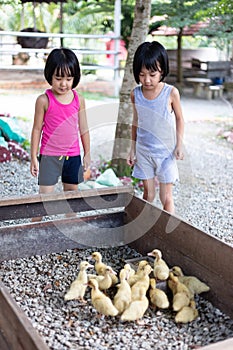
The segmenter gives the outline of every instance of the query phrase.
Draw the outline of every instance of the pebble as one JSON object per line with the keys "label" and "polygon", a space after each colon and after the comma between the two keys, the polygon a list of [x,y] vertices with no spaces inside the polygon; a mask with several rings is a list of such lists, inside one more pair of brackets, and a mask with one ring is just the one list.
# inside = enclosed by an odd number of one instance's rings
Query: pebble
{"label": "pebble", "polygon": [[[9,289],[11,294],[31,321],[51,350],[90,349],[94,347],[98,350],[113,349],[135,350],[140,349],[173,350],[189,350],[229,338],[233,336],[233,321],[210,303],[200,296],[195,297],[199,313],[199,318],[189,324],[179,325],[174,322],[174,314],[169,310],[152,312],[149,307],[144,317],[144,326],[139,326],[132,322],[126,323],[121,322],[118,317],[99,319],[90,302],[90,291],[86,294],[87,304],[83,304],[78,301],[64,302],[64,294],[70,284],[76,276],[80,260],[86,259],[93,250],[69,250],[48,255],[5,261],[0,266],[0,275],[3,282]],[[191,123],[192,135],[187,137],[186,144],[187,159],[185,164],[179,164],[181,181],[174,189],[174,197],[178,215],[193,225],[233,246],[232,217],[233,153],[232,146],[222,140],[212,137],[218,126],[211,123]],[[15,160],[9,163],[0,163],[0,192],[2,197],[33,194],[38,192],[37,180],[30,175],[29,162]],[[114,269],[119,270],[123,263],[123,258],[130,258],[139,257],[138,253],[126,246],[116,248],[98,249],[103,255],[103,260],[109,262]],[[187,164],[192,164],[187,175]]]}

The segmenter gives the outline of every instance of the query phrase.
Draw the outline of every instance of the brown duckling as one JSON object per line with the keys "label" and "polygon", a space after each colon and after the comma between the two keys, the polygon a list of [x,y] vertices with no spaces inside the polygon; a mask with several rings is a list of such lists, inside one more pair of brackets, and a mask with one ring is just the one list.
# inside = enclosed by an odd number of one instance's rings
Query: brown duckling
{"label": "brown duckling", "polygon": [[169,301],[167,296],[165,292],[162,290],[156,287],[156,282],[155,278],[151,278],[150,280],[150,284],[149,297],[152,305],[156,307],[161,309],[165,309],[169,307]]}
{"label": "brown duckling", "polygon": [[110,298],[104,294],[104,293],[99,290],[98,283],[95,279],[91,279],[88,281],[88,285],[91,289],[91,299],[93,307],[96,309],[99,314],[107,316],[115,316],[118,314],[118,310],[116,308],[113,304]]}
{"label": "brown duckling", "polygon": [[63,299],[67,301],[70,300],[78,299],[85,303],[84,297],[87,286],[87,283],[88,279],[86,270],[89,268],[94,267],[94,266],[90,264],[86,261],[82,261],[79,266],[79,270],[80,270],[76,278],[71,284],[69,289],[66,293]]}
{"label": "brown duckling", "polygon": [[169,268],[167,264],[162,258],[162,254],[160,250],[158,249],[154,249],[154,250],[146,255],[151,256],[155,258],[154,263],[154,276],[156,279],[157,280],[167,280],[169,276]]}

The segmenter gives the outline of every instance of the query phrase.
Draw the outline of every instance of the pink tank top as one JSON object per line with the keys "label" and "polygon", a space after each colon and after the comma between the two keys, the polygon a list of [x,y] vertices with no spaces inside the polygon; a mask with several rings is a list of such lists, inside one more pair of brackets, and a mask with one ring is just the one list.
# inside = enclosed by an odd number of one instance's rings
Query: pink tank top
{"label": "pink tank top", "polygon": [[43,124],[40,154],[54,156],[75,156],[80,155],[79,134],[78,117],[78,113],[80,105],[78,96],[76,91],[72,89],[74,97],[71,103],[66,105],[59,102],[55,97],[51,89],[47,89],[46,92],[49,101],[49,105],[47,110],[44,116],[44,120]]}

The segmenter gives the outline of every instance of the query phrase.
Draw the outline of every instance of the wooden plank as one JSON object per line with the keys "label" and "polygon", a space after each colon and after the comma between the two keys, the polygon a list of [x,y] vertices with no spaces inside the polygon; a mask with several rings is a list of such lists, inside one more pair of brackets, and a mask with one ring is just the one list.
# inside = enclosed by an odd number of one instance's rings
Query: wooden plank
{"label": "wooden plank", "polygon": [[0,349],[3,350],[49,350],[49,349],[37,332],[33,327],[31,323],[24,313],[19,307],[13,299],[10,294],[7,290],[5,286],[0,282],[0,326],[1,333],[0,340]]}
{"label": "wooden plank", "polygon": [[119,246],[124,239],[124,232],[123,228],[124,218],[124,211],[119,212],[80,218],[70,218],[51,221],[40,222],[18,225],[14,225],[0,228],[0,261],[25,257],[35,255],[40,255],[52,253],[58,253],[67,249],[72,249],[76,248],[83,249],[89,247],[100,247]]}
{"label": "wooden plank", "polygon": [[135,248],[139,252],[144,255],[155,248],[157,248],[161,250],[165,259],[171,267],[175,265],[179,265],[187,275],[194,275],[207,283],[210,287],[210,292],[204,294],[213,304],[231,317],[233,317],[233,282],[232,278],[233,274],[233,247],[230,246],[183,221],[138,198],[134,198],[134,200],[125,208],[126,214],[127,225],[124,226],[125,230],[125,235],[131,247]]}
{"label": "wooden plank", "polygon": [[70,191],[53,194],[38,195],[24,196],[20,197],[2,198],[0,205],[0,220],[11,220],[35,217],[69,213],[111,208],[122,207],[126,203],[132,199],[133,189],[129,186],[124,186],[118,187],[103,188],[95,190],[75,191]]}

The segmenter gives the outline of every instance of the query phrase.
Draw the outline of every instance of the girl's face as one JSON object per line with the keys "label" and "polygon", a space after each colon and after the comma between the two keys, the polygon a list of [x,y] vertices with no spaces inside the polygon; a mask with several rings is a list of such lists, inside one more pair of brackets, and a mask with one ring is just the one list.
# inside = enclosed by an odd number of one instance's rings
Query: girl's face
{"label": "girl's face", "polygon": [[162,71],[147,70],[145,67],[142,67],[139,77],[140,82],[144,88],[149,89],[151,89],[157,86],[161,79],[162,73]]}
{"label": "girl's face", "polygon": [[57,76],[55,72],[52,77],[52,89],[59,95],[63,95],[70,91],[72,89],[73,83],[74,78],[66,75],[63,77],[58,75]]}

